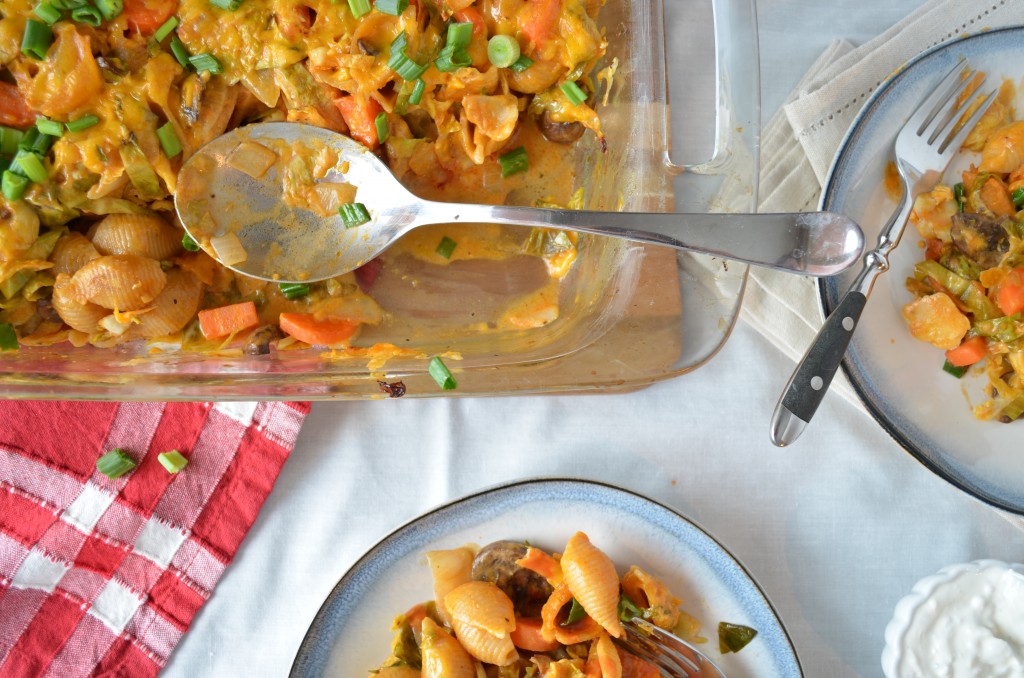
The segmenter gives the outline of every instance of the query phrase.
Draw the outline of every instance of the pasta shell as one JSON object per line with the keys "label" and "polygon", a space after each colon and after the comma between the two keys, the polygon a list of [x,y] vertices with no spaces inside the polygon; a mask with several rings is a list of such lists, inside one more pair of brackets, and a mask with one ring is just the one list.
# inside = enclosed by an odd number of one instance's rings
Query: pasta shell
{"label": "pasta shell", "polygon": [[450,616],[453,630],[465,649],[473,656],[483,662],[503,666],[519,658],[509,633],[515,628],[513,603],[506,594],[493,583],[480,581],[473,581],[457,587],[446,595],[444,601]]}
{"label": "pasta shell", "polygon": [[477,678],[476,668],[472,658],[456,639],[429,617],[425,617],[422,623],[421,662],[423,678]]}
{"label": "pasta shell", "polygon": [[195,316],[202,297],[203,284],[191,274],[180,269],[174,269],[167,273],[167,284],[153,302],[151,310],[138,316],[139,324],[134,327],[134,334],[146,338],[162,337],[179,332]]}
{"label": "pasta shell", "polygon": [[586,664],[586,675],[598,675],[602,678],[623,678],[623,669],[619,654],[609,635],[603,631],[592,644],[588,656]]}
{"label": "pasta shell", "polygon": [[148,305],[156,298],[166,285],[167,277],[156,260],[133,255],[108,255],[92,260],[75,273],[72,279],[81,302],[89,301],[109,309],[124,311],[136,310]]}
{"label": "pasta shell", "polygon": [[456,549],[428,551],[426,556],[433,580],[435,601],[442,620],[450,624],[451,620],[444,602],[446,595],[455,588],[472,580],[471,573],[474,555],[470,549],[464,547]]}
{"label": "pasta shell", "polygon": [[560,562],[563,570],[565,584],[590,617],[604,628],[614,637],[621,637],[624,632],[617,614],[619,598],[619,579],[613,563],[610,558],[590,542],[587,536],[581,532],[577,532],[569,541]]}
{"label": "pasta shell", "polygon": [[623,592],[637,605],[646,610],[651,622],[663,628],[672,629],[676,624],[680,615],[679,606],[682,602],[673,595],[666,585],[659,579],[649,574],[633,564],[622,579]]}
{"label": "pasta shell", "polygon": [[58,274],[62,273],[72,275],[90,261],[99,257],[100,254],[92,243],[83,235],[77,232],[70,232],[60,237],[51,254],[50,259],[54,264],[52,271]]}
{"label": "pasta shell", "polygon": [[91,335],[99,331],[99,321],[109,314],[108,310],[92,303],[79,301],[77,293],[69,275],[62,273],[57,275],[52,294],[52,304],[62,321],[75,330]]}
{"label": "pasta shell", "polygon": [[133,214],[111,214],[97,224],[92,235],[93,244],[100,253],[106,255],[131,254],[158,260],[166,259],[181,251],[182,233],[161,218],[155,215]]}

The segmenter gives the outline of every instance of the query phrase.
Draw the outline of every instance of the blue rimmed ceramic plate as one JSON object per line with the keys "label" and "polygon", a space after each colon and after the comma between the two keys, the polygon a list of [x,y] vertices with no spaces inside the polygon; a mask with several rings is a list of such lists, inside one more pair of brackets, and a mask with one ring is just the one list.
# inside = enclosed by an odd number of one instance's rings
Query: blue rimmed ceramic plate
{"label": "blue rimmed ceramic plate", "polygon": [[[983,377],[965,377],[961,382],[940,370],[945,358],[940,351],[911,337],[899,311],[912,297],[903,284],[923,255],[915,228],[910,224],[892,258],[892,269],[878,280],[844,362],[844,370],[873,416],[898,442],[927,467],[957,487],[990,504],[1024,515],[1024,423],[1005,424],[975,420],[970,405],[983,402]],[[879,229],[896,207],[883,188],[884,165],[892,159],[893,140],[906,119],[931,90],[964,57],[972,67],[988,73],[987,88],[1007,79],[1019,85],[1024,75],[1024,26],[981,33],[938,46],[916,58],[883,84],[865,105],[840,148],[823,193],[822,208],[847,215],[862,224],[868,244],[876,241]],[[829,314],[852,281],[856,271],[843,276],[819,281],[823,312]],[[946,176],[955,177],[978,155],[965,153],[954,162]]]}
{"label": "blue rimmed ceramic plate", "polygon": [[[293,677],[364,675],[387,657],[392,633],[389,628],[395,615],[432,596],[432,584],[423,553],[432,549],[451,548],[473,542],[481,546],[499,539],[525,539],[544,548],[561,550],[574,531],[582,530],[618,564],[620,571],[634,563],[663,578],[675,594],[684,600],[683,608],[701,621],[704,635],[712,640],[704,648],[731,678],[747,676],[794,678],[803,674],[788,635],[766,597],[742,565],[701,528],[666,507],[629,491],[598,483],[557,478],[522,481],[465,497],[432,511],[396,530],[376,545],[345,574],[319,610],[298,651],[291,673]],[[757,628],[758,636],[739,653],[720,656],[717,649],[717,625],[721,620]]]}

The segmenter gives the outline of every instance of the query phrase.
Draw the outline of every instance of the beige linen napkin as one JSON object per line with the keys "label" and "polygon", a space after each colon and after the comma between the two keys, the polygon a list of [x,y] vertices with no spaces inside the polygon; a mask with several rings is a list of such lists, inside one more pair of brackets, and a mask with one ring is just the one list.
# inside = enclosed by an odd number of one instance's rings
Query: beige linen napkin
{"label": "beige linen napkin", "polygon": [[[816,210],[825,176],[842,139],[866,100],[890,74],[922,51],[960,35],[1003,26],[1024,24],[1024,3],[1020,0],[991,0],[985,3],[968,3],[961,0],[930,0],[889,30],[858,48],[845,41],[834,42],[818,59],[778,113],[768,123],[762,134],[759,210],[765,212]],[[793,360],[800,360],[821,325],[815,282],[810,278],[794,276],[765,269],[752,268],[741,316]],[[844,376],[839,374],[831,387],[859,406],[859,402]]]}

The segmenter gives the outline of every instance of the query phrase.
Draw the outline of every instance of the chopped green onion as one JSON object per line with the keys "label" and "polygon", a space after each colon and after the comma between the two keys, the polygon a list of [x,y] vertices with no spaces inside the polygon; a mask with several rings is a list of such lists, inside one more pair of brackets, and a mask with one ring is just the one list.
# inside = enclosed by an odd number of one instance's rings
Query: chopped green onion
{"label": "chopped green onion", "polygon": [[513,71],[520,74],[534,64],[533,60],[524,55],[520,55],[520,57],[512,64],[508,67]]}
{"label": "chopped green onion", "polygon": [[201,54],[189,57],[189,61],[194,68],[199,72],[207,71],[213,74],[218,74],[222,72],[223,68],[217,59],[212,55],[208,53]]}
{"label": "chopped green onion", "polygon": [[409,0],[374,0],[374,7],[379,11],[386,14],[394,16],[400,16],[409,5]]}
{"label": "chopped green onion", "polygon": [[408,100],[409,104],[416,105],[420,103],[423,94],[425,90],[425,82],[421,79],[417,79],[414,86],[411,94]]}
{"label": "chopped green onion", "polygon": [[439,356],[434,356],[430,361],[428,367],[428,371],[438,385],[444,390],[453,390],[457,388],[457,383],[449,370]]}
{"label": "chopped green onion", "polygon": [[569,613],[565,621],[560,624],[562,626],[568,626],[581,620],[586,616],[586,612],[582,605],[578,601],[574,596],[571,600],[571,605]]}
{"label": "chopped green onion", "polygon": [[471,66],[472,60],[464,48],[451,46],[447,46],[439,52],[438,57],[434,63],[437,69],[442,72],[451,72],[463,67]]}
{"label": "chopped green onion", "polygon": [[29,18],[26,22],[21,45],[21,52],[25,55],[40,60],[45,59],[48,50],[53,40],[53,34],[50,26],[45,23]]}
{"label": "chopped green onion", "polygon": [[617,609],[617,615],[622,622],[630,622],[634,617],[643,617],[643,611],[627,596],[624,593],[620,598]]}
{"label": "chopped green onion", "polygon": [[15,331],[13,327],[10,323],[0,323],[0,351],[11,351],[19,349],[19,345]]}
{"label": "chopped green onion", "polygon": [[1017,187],[1011,194],[1011,199],[1015,207],[1019,210],[1024,206],[1024,187]]}
{"label": "chopped green onion", "polygon": [[32,150],[34,144],[40,135],[39,131],[33,126],[26,130],[23,134],[21,139],[18,144],[18,150],[23,150],[28,151]]}
{"label": "chopped green onion", "polygon": [[179,19],[175,16],[171,16],[154,32],[153,37],[157,42],[162,42],[179,24]]}
{"label": "chopped green onion", "polygon": [[178,63],[187,69],[191,66],[190,57],[187,49],[184,44],[176,34],[173,34],[169,43],[171,51]]}
{"label": "chopped green onion", "polygon": [[97,470],[112,479],[118,478],[124,475],[136,467],[136,461],[121,448],[115,448],[98,459],[96,464]]}
{"label": "chopped green onion", "polygon": [[169,473],[174,474],[178,473],[188,465],[188,459],[181,454],[178,450],[174,449],[158,454],[157,458],[159,462]]}
{"label": "chopped green onion", "polygon": [[965,196],[965,185],[961,182],[959,182],[954,185],[953,190],[954,195],[958,208],[958,212],[964,212],[966,203]]}
{"label": "chopped green onion", "polygon": [[90,5],[76,8],[71,11],[71,17],[73,21],[86,24],[95,27],[101,26],[102,21],[102,17],[100,12],[97,8]]}
{"label": "chopped green onion", "polygon": [[236,11],[240,6],[243,0],[209,0],[211,4],[228,11]]}
{"label": "chopped green onion", "polygon": [[393,56],[397,52],[403,53],[407,46],[407,35],[403,30],[392,42],[390,46],[390,56]]}
{"label": "chopped green onion", "polygon": [[62,122],[54,121],[40,116],[36,121],[36,126],[40,133],[56,137],[62,137],[64,129]]}
{"label": "chopped green onion", "polygon": [[720,652],[724,654],[731,652],[738,652],[751,642],[758,633],[755,629],[742,625],[720,622],[718,628]]}
{"label": "chopped green onion", "polygon": [[105,21],[111,21],[121,15],[123,8],[123,0],[94,0],[96,7]]}
{"label": "chopped green onion", "polygon": [[410,59],[401,51],[397,51],[392,50],[388,63],[389,67],[397,73],[403,80],[410,81],[419,79],[427,69],[427,66],[418,64]]}
{"label": "chopped green onion", "polygon": [[62,18],[62,13],[49,2],[42,2],[34,8],[34,14],[51,26],[57,22]]}
{"label": "chopped green onion", "polygon": [[11,201],[19,200],[23,195],[29,184],[29,180],[25,177],[10,169],[3,171],[2,180],[2,185],[0,188],[5,198]]}
{"label": "chopped green onion", "polygon": [[192,237],[192,236],[187,233],[182,236],[182,245],[185,250],[191,252],[197,252],[201,249],[198,244]]}
{"label": "chopped green onion", "polygon": [[561,90],[572,103],[577,106],[583,103],[587,97],[584,91],[573,81],[565,81],[560,87]]}
{"label": "chopped green onion", "polygon": [[456,241],[453,240],[447,236],[444,236],[439,243],[435,250],[437,254],[446,259],[450,259],[457,245]]}
{"label": "chopped green onion", "polygon": [[406,114],[408,109],[409,101],[414,85],[411,81],[404,81],[399,89],[393,108],[393,112],[398,115],[402,116]]}
{"label": "chopped green onion", "polygon": [[343,205],[339,209],[339,213],[346,228],[351,228],[361,225],[370,221],[370,216],[365,206],[361,203],[352,203]]}
{"label": "chopped green onion", "polygon": [[97,116],[92,114],[88,114],[73,121],[66,122],[66,129],[71,132],[78,132],[93,126],[100,122],[100,118]]}
{"label": "chopped green onion", "polygon": [[957,378],[962,378],[967,371],[968,367],[961,367],[955,366],[946,359],[942,367],[943,371]]}
{"label": "chopped green onion", "polygon": [[20,143],[23,137],[23,133],[19,130],[14,128],[4,126],[0,126],[0,154],[11,155],[17,152]]}
{"label": "chopped green onion", "polygon": [[489,61],[495,66],[501,68],[511,67],[520,58],[521,54],[519,43],[513,36],[507,35],[495,35],[489,40],[487,53]]}
{"label": "chopped green onion", "polygon": [[370,0],[348,0],[348,4],[353,17],[358,19],[371,11]]}
{"label": "chopped green onion", "polygon": [[36,183],[45,183],[50,176],[40,157],[34,153],[21,151],[14,159],[24,173],[27,178]]}
{"label": "chopped green onion", "polygon": [[51,4],[58,10],[67,11],[84,6],[88,4],[88,0],[51,0]]}
{"label": "chopped green onion", "polygon": [[173,158],[182,152],[182,146],[170,122],[167,122],[157,130],[157,136],[166,157]]}
{"label": "chopped green onion", "polygon": [[386,112],[381,112],[376,117],[374,122],[378,138],[379,143],[384,143],[388,137],[389,131],[389,127]]}
{"label": "chopped green onion", "polygon": [[40,132],[34,139],[30,150],[40,155],[45,155],[49,150],[57,138],[57,137],[46,134]]}
{"label": "chopped green onion", "polygon": [[509,152],[504,154],[497,159],[501,167],[502,177],[506,177],[528,170],[528,157],[525,147],[519,147]]}
{"label": "chopped green onion", "polygon": [[304,283],[280,283],[279,286],[280,290],[285,297],[290,300],[294,300],[308,295],[310,290],[309,285]]}
{"label": "chopped green onion", "polygon": [[471,41],[474,25],[472,22],[449,23],[446,39],[446,46],[455,48],[456,49],[468,47]]}

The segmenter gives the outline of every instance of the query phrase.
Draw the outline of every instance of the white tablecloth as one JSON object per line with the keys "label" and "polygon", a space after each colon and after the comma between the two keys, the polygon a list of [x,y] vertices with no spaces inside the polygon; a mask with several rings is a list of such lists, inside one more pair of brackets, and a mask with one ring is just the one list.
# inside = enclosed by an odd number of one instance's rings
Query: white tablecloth
{"label": "white tablecloth", "polygon": [[[627,395],[411,400],[315,404],[294,452],[246,542],[175,653],[164,675],[279,676],[287,673],[300,642],[319,605],[345,570],[383,535],[435,505],[488,486],[524,477],[551,475],[596,479],[619,484],[672,506],[708,530],[747,566],[771,599],[791,635],[807,676],[879,676],[883,633],[896,601],[920,578],[949,563],[984,558],[1024,561],[1024,532],[1014,523],[934,476],[901,449],[869,418],[834,393],[829,395],[813,423],[794,448],[774,449],[766,436],[772,409],[794,365],[748,326],[740,324],[719,357],[692,374]],[[916,0],[760,0],[763,108],[766,121],[829,41],[840,36],[858,44],[881,32],[919,4]]]}

